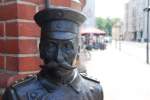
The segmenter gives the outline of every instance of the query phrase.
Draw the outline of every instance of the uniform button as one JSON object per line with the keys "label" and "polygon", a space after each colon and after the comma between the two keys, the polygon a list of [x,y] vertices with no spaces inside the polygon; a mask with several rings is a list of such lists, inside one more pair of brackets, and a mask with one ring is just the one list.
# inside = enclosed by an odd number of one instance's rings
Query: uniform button
{"label": "uniform button", "polygon": [[94,92],[94,88],[92,87],[90,87],[90,91],[93,92]]}
{"label": "uniform button", "polygon": [[63,12],[58,12],[57,15],[59,17],[63,17]]}

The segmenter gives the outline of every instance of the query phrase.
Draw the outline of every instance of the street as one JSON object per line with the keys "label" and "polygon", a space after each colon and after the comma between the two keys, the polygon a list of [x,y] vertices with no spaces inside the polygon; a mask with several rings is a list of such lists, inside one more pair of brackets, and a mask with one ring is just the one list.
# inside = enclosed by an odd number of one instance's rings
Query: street
{"label": "street", "polygon": [[91,56],[92,54],[91,60],[86,62],[85,65],[87,69],[87,73],[92,76],[99,79],[101,84],[103,88],[104,94],[104,100],[150,100],[150,65],[148,65],[147,66],[145,58],[146,59],[144,52],[145,48],[143,44],[141,47],[141,44],[135,43],[126,42],[121,44],[121,50],[119,50],[117,46],[113,43],[108,45],[106,50],[103,51],[99,50],[95,50],[91,51]]}

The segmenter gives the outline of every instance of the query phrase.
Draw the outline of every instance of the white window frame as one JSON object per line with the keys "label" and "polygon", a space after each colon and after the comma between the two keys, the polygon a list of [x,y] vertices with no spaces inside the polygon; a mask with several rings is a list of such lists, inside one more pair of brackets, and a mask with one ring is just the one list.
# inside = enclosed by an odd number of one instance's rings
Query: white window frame
{"label": "white window frame", "polygon": [[80,3],[80,0],[71,0],[74,1],[78,3]]}

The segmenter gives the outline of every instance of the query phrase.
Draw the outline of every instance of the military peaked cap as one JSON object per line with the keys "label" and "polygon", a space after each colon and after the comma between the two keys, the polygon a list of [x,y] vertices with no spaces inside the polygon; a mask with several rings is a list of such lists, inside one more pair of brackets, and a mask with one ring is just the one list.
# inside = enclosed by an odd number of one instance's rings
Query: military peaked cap
{"label": "military peaked cap", "polygon": [[62,7],[59,7],[55,8],[50,8],[39,11],[34,17],[35,20],[37,24],[41,27],[42,33],[41,37],[43,34],[47,37],[57,39],[70,39],[74,37],[74,35],[78,34],[79,32],[79,26],[85,21],[86,17],[82,13],[77,11],[70,8]]}

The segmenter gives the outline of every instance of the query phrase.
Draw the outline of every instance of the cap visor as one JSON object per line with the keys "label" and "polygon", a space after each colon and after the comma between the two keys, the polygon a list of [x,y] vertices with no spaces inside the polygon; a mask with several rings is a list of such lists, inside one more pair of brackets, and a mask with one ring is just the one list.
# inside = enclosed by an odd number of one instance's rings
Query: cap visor
{"label": "cap visor", "polygon": [[54,39],[59,39],[64,40],[76,38],[75,37],[76,34],[75,33],[65,32],[49,32],[51,33],[47,34],[49,38]]}

